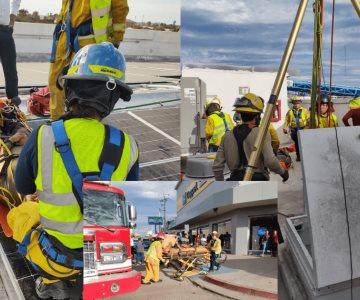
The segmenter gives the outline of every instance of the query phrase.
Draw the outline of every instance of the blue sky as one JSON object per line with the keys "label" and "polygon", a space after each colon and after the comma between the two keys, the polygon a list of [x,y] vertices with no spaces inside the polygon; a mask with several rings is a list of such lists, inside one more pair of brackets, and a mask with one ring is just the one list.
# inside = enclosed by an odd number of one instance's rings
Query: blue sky
{"label": "blue sky", "polygon": [[[288,0],[254,0],[250,1],[240,0],[182,0],[181,20],[182,26],[181,55],[182,63],[222,64],[229,65],[266,67],[278,69],[297,10],[300,1]],[[336,5],[333,65],[333,84],[353,86],[360,87],[360,21],[352,5],[350,0],[337,0]],[[313,1],[309,1],[305,17],[298,38],[289,67],[292,72],[298,74],[291,79],[311,80],[313,41],[313,18],[312,5]],[[331,17],[331,8],[332,4],[329,0],[325,0],[324,38],[323,62],[325,82],[329,83]]]}
{"label": "blue sky", "polygon": [[144,235],[150,230],[154,229],[154,225],[148,225],[148,216],[159,216],[160,200],[165,194],[170,199],[166,204],[166,216],[167,220],[173,219],[176,215],[176,193],[175,189],[176,181],[162,181],[160,182],[148,181],[142,182],[112,182],[111,185],[121,188],[124,192],[127,201],[131,201],[137,208],[137,227],[134,231]]}
{"label": "blue sky", "polygon": [[[151,0],[153,1],[145,0],[128,0],[128,4],[130,8],[128,18],[140,22],[142,21],[161,22],[172,24],[175,20],[177,25],[179,25],[180,19],[180,4],[181,0]],[[30,12],[37,11],[42,15],[46,15],[49,13],[59,13],[61,6],[61,0],[22,0],[19,8],[26,9]]]}

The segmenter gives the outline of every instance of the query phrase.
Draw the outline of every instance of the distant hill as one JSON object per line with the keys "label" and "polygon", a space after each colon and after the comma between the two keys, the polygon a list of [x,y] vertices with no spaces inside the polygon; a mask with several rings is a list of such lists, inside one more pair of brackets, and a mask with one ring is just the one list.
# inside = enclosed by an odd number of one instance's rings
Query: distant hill
{"label": "distant hill", "polygon": [[[55,24],[57,19],[58,14],[49,14],[45,16],[42,16],[36,11],[29,13],[29,11],[25,9],[20,9],[17,17],[15,21],[21,22],[40,23]],[[180,26],[171,24],[160,23],[144,22],[136,22],[132,20],[128,19],[126,22],[126,28],[142,29],[146,29],[162,31],[170,31],[177,32],[180,30]]]}

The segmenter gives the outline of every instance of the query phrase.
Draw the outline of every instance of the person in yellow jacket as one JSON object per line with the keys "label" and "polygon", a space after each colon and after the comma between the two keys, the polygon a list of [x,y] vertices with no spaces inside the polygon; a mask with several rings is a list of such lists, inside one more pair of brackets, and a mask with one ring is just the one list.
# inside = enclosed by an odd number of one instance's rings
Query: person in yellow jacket
{"label": "person in yellow jacket", "polygon": [[220,265],[217,261],[217,259],[220,255],[222,250],[221,243],[221,239],[220,241],[218,232],[214,231],[212,233],[212,239],[209,244],[209,246],[211,253],[210,261],[210,265],[209,272],[214,271],[214,267],[216,267],[218,271],[220,267]]}
{"label": "person in yellow jacket", "polygon": [[[76,270],[77,279],[82,280],[83,214],[83,197],[82,188],[83,180],[94,181],[107,181],[138,180],[139,175],[138,152],[137,143],[131,136],[120,130],[101,123],[101,120],[110,114],[119,98],[129,101],[132,91],[125,83],[125,60],[121,52],[108,42],[86,46],[77,53],[71,64],[67,75],[63,77],[68,111],[60,120],[41,126],[31,134],[20,155],[15,175],[15,185],[18,192],[24,195],[38,193],[38,211],[41,225],[26,235],[21,242],[21,253],[34,263],[40,276],[36,283],[36,292],[41,299],[52,298],[57,299],[70,298],[72,290],[70,282],[75,277],[71,270]],[[65,267],[65,271],[53,271],[60,269],[53,264],[59,264]],[[40,247],[33,247],[34,243]]]}
{"label": "person in yellow jacket", "polygon": [[330,106],[330,102],[328,97],[324,95],[322,95],[320,101],[320,111],[319,115],[315,114],[315,124],[316,128],[326,128],[339,127],[337,117],[335,113],[331,112]]}
{"label": "person in yellow jacket", "polygon": [[156,235],[154,240],[151,244],[148,250],[145,255],[146,274],[143,280],[142,279],[142,284],[150,284],[150,281],[154,283],[161,282],[160,275],[160,261],[163,262],[164,260],[162,256],[163,252],[162,249],[162,245],[163,241],[165,238],[165,234],[161,232]]}
{"label": "person in yellow jacket", "polygon": [[64,104],[65,98],[64,91],[60,88],[58,80],[59,76],[62,75],[64,68],[69,65],[72,58],[77,51],[86,45],[108,41],[114,44],[117,49],[124,36],[126,17],[129,10],[127,0],[85,0],[81,1],[67,0],[63,0],[61,10],[59,14],[53,36],[53,41],[48,82],[50,91],[50,112],[52,120],[57,120],[64,112]]}
{"label": "person in yellow jacket", "polygon": [[296,157],[297,155],[296,161],[300,161],[300,156],[298,140],[297,132],[304,129],[307,125],[309,117],[309,113],[307,109],[301,107],[302,100],[300,96],[294,96],[291,100],[293,108],[288,111],[285,118],[285,123],[283,127],[283,131],[286,135],[290,126],[290,131],[291,137],[295,144],[296,150]]}
{"label": "person in yellow jacket", "polygon": [[207,116],[206,126],[205,130],[207,139],[209,144],[208,152],[217,152],[219,145],[220,145],[222,136],[228,131],[233,129],[234,125],[230,115],[220,110],[222,109],[220,99],[216,97],[213,98],[209,99],[208,98],[206,107],[205,112]]}

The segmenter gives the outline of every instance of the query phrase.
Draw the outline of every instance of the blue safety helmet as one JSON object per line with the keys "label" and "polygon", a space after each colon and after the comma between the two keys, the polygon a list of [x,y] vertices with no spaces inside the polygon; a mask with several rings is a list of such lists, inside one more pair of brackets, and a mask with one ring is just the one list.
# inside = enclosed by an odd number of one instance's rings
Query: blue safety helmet
{"label": "blue safety helmet", "polygon": [[[125,82],[125,74],[126,66],[125,59],[122,53],[109,42],[101,42],[103,43],[87,45],[78,51],[72,60],[67,70],[67,74],[61,77],[60,80],[64,80],[64,85],[67,96],[66,103],[68,107],[75,99],[81,104],[93,107],[99,111],[103,117],[108,115],[115,105],[120,96],[125,101],[130,101],[132,90]],[[84,97],[84,87],[88,88],[88,82],[92,86],[91,81],[106,82],[102,91],[97,88],[95,92],[88,89],[88,96]],[[76,84],[77,80],[82,80],[84,84]],[[105,95],[108,95],[107,100]],[[97,85],[94,83],[94,87]]]}

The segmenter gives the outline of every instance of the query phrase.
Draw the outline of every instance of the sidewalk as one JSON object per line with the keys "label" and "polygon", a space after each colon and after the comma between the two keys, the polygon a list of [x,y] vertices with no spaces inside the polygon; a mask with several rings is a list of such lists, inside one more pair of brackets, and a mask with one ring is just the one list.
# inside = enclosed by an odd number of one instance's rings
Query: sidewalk
{"label": "sidewalk", "polygon": [[202,275],[194,276],[189,278],[192,282],[204,288],[232,299],[239,299],[243,300],[247,299],[251,300],[260,299],[277,299],[277,288],[278,282],[277,259],[272,257],[245,256],[235,255],[228,255],[228,259],[221,267],[219,271],[212,272],[207,275]]}

